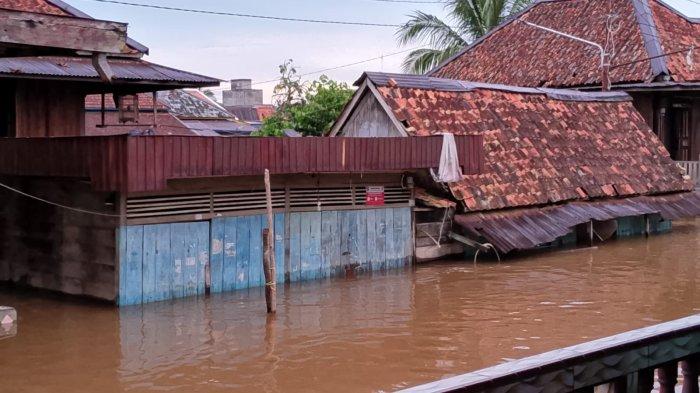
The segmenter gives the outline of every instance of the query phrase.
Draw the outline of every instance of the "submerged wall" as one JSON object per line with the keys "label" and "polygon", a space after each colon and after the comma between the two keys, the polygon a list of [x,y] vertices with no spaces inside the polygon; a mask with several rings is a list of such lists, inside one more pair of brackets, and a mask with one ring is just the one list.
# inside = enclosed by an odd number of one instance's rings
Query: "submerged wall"
{"label": "submerged wall", "polygon": [[[262,231],[268,225],[265,214],[214,219],[210,221],[149,225],[132,225],[120,229],[120,250],[119,305],[129,305],[202,294],[209,288],[212,293],[264,286],[263,266]],[[275,215],[275,250],[278,282],[292,282],[327,278],[368,271],[399,268],[408,264],[412,254],[411,207],[313,212],[280,213]]]}
{"label": "submerged wall", "polygon": [[[0,197],[3,202],[0,206],[0,281],[8,281],[23,285],[77,295],[83,295],[111,301],[116,299],[116,230],[119,219],[75,212],[34,200],[5,189],[0,189]],[[86,182],[26,178],[22,179],[2,178],[0,181],[24,192],[66,205],[110,214],[114,214],[109,194],[93,193]]]}

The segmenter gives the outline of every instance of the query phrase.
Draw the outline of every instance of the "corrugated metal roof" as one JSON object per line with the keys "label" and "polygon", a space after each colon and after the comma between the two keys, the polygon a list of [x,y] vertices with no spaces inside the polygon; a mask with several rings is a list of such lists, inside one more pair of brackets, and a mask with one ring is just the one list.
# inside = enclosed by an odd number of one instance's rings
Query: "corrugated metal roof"
{"label": "corrugated metal roof", "polygon": [[182,120],[182,122],[196,134],[202,136],[246,136],[257,130],[255,129],[257,128],[246,123],[232,120]]}
{"label": "corrugated metal roof", "polygon": [[624,92],[617,91],[613,92],[585,92],[569,89],[536,88],[477,82],[431,77],[423,75],[401,74],[373,72],[366,72],[355,85],[359,85],[366,77],[376,85],[393,87],[460,92],[469,92],[479,89],[501,91],[522,94],[534,94],[545,95],[549,98],[566,101],[632,101],[631,97]]}
{"label": "corrugated metal roof", "polygon": [[656,196],[643,196],[630,198],[585,202],[574,202],[561,205],[540,208],[520,209],[487,213],[478,213],[455,216],[455,222],[474,236],[482,236],[502,252],[506,253],[518,249],[530,249],[542,244],[548,243],[571,232],[576,225],[586,223],[591,220],[602,221],[624,217],[658,213],[665,219],[675,219],[700,215],[700,192],[687,192]]}
{"label": "corrugated metal roof", "polygon": [[[42,76],[60,78],[76,78],[99,79],[99,75],[93,65],[91,58],[83,57],[28,57],[0,58],[0,75],[7,75],[15,77],[30,76]],[[108,61],[113,71],[115,80],[130,81],[141,81],[161,83],[176,82],[195,86],[206,85],[217,85],[221,80],[163,66],[138,59],[118,59],[110,58]]]}

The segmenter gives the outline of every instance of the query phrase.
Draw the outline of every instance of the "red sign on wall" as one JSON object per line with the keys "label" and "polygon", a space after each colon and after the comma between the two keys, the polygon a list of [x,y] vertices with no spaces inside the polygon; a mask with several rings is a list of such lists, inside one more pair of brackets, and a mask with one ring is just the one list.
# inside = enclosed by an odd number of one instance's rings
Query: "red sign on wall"
{"label": "red sign on wall", "polygon": [[385,192],[383,186],[367,186],[366,189],[366,205],[370,205],[374,206],[383,205],[385,204]]}

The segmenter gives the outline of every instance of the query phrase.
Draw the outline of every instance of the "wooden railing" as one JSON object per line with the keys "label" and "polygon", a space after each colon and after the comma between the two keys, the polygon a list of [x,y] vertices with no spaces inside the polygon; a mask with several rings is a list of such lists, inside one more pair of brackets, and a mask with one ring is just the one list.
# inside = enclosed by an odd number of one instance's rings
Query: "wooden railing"
{"label": "wooden railing", "polygon": [[676,163],[684,169],[686,174],[695,182],[696,188],[700,187],[700,157],[698,161],[676,161]]}
{"label": "wooden railing", "polygon": [[659,393],[673,393],[678,380],[678,369],[680,364],[682,372],[683,393],[698,393],[698,374],[700,367],[700,314],[656,325],[502,364],[492,367],[404,390],[404,392],[467,392],[496,393],[593,392],[596,387],[610,388],[606,391],[648,393],[653,390],[655,370],[658,377]]}

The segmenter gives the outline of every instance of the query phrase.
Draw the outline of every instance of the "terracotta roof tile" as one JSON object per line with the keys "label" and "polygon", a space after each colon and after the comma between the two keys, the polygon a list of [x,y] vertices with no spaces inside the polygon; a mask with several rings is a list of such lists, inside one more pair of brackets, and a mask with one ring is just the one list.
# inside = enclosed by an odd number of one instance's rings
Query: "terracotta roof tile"
{"label": "terracotta roof tile", "polygon": [[[462,53],[435,70],[429,75],[438,77],[526,86],[551,86],[555,87],[601,85],[599,52],[594,47],[532,27],[512,20],[502,25],[491,33],[467,48]],[[642,26],[648,23],[639,20],[631,0],[561,0],[538,2],[521,15],[520,19],[568,33],[604,45],[607,37],[606,21],[611,13],[619,15],[620,28],[614,36],[615,54],[611,59],[612,69],[610,75],[612,83],[630,82],[645,82],[654,75],[650,61],[634,62],[649,58],[650,54],[644,42],[644,37],[660,40],[661,52],[671,52],[694,45],[700,45],[700,24],[693,22],[654,0],[638,0],[649,2],[658,36],[642,31]],[[694,55],[695,69],[686,62],[686,53],[675,54],[667,57],[667,66],[675,81],[700,81],[700,50],[696,49]]]}
{"label": "terracotta roof tile", "polygon": [[45,0],[0,0],[0,8],[10,9],[20,11],[39,13],[58,15],[70,15],[58,7]]}
{"label": "terracotta roof tile", "polygon": [[[577,199],[661,193],[692,189],[692,185],[683,175],[661,143],[634,108],[628,96],[624,101],[604,95],[581,96],[578,100],[557,99],[533,89],[524,94],[500,89],[479,88],[448,91],[431,88],[415,88],[423,78],[427,83],[449,85],[447,81],[424,77],[409,77],[406,82],[390,87],[381,76],[368,76],[378,85],[378,91],[397,117],[403,118],[414,136],[423,136],[446,132],[457,134],[484,134],[485,161],[484,174],[465,176],[464,181],[450,186],[454,195],[465,202],[469,210],[489,210],[531,205],[539,205]],[[568,90],[552,93],[565,96]]]}

